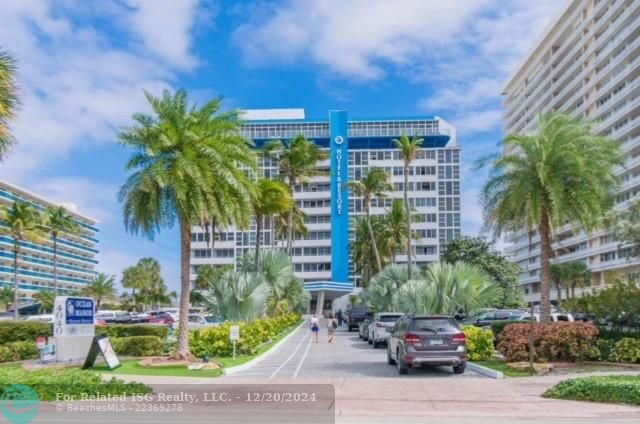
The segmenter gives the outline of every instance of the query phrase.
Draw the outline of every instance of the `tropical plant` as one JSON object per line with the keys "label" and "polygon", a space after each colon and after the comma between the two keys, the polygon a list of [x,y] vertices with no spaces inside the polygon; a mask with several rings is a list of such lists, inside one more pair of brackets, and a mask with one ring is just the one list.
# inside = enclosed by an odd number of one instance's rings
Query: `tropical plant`
{"label": "tropical plant", "polygon": [[39,310],[40,313],[50,313],[53,309],[56,295],[54,291],[46,290],[42,290],[34,294],[33,298],[37,300],[40,305]]}
{"label": "tropical plant", "polygon": [[567,299],[575,297],[575,289],[589,286],[592,279],[592,274],[587,265],[581,261],[575,261],[559,264],[551,264],[551,279],[556,284],[556,288],[558,291],[558,300],[561,300],[561,295],[560,288],[564,287]]}
{"label": "tropical plant", "polygon": [[398,289],[394,296],[395,310],[406,313],[427,314],[439,314],[452,315],[462,309],[468,313],[489,306],[501,295],[499,286],[489,279],[488,275],[479,267],[460,262],[455,264],[439,263],[432,263],[424,270],[424,278],[409,281]]}
{"label": "tropical plant", "polygon": [[265,217],[283,213],[289,213],[293,206],[293,199],[290,189],[283,183],[279,181],[266,179],[262,179],[257,182],[256,187],[255,194],[252,199],[252,203],[256,225],[256,242],[254,258],[255,262],[255,271],[258,271],[263,224]]}
{"label": "tropical plant", "polygon": [[18,267],[18,261],[21,251],[21,245],[24,241],[37,242],[42,241],[46,235],[42,229],[43,218],[40,212],[28,203],[21,201],[15,201],[10,208],[0,205],[0,230],[0,234],[5,234],[9,236],[13,239],[13,263],[14,297],[13,305],[14,313],[14,318],[18,320],[19,314],[19,304]]}
{"label": "tropical plant", "polygon": [[[408,282],[408,270],[407,266],[394,264],[386,267],[382,271],[373,277],[361,295],[363,303],[365,303],[375,312],[384,312],[394,310],[393,298],[398,289]],[[412,273],[413,278],[420,279],[422,276],[420,268],[415,267]]]}
{"label": "tropical plant", "polygon": [[628,244],[631,248],[631,257],[640,257],[640,195],[635,195],[629,202],[626,207],[621,207],[611,211],[606,217],[605,222],[611,231],[614,237],[623,244]]}
{"label": "tropical plant", "polygon": [[392,190],[392,186],[389,181],[389,174],[382,168],[372,168],[365,177],[358,181],[353,181],[349,184],[355,195],[362,198],[365,216],[371,241],[378,272],[382,271],[382,263],[371,223],[371,219],[370,208],[372,199],[377,198],[382,198],[386,197],[386,192]]}
{"label": "tropical plant", "polygon": [[212,223],[223,227],[232,224],[247,226],[250,216],[250,200],[253,190],[250,174],[256,167],[255,157],[248,142],[240,133],[241,122],[237,111],[221,112],[222,100],[217,98],[200,107],[189,104],[186,92],[180,89],[175,94],[165,91],[160,99],[145,93],[154,115],[134,114],[135,126],[123,129],[119,136],[122,143],[135,151],[125,168],[132,172],[120,192],[120,199],[123,203],[125,227],[133,233],[143,233],[151,238],[163,227],[171,228],[177,221],[179,226],[181,258],[181,285],[179,333],[176,354],[177,358],[189,358],[188,319],[190,285],[190,241],[192,224],[207,226]]}
{"label": "tropical plant", "polygon": [[408,197],[408,180],[411,164],[416,158],[424,139],[414,136],[411,140],[406,134],[402,134],[400,139],[394,139],[395,146],[401,151],[403,157],[404,167],[403,173],[404,177],[403,192],[405,209],[407,212],[406,223],[407,221],[407,235],[406,239],[407,247],[407,266],[409,273],[409,279],[411,279],[412,265],[412,257],[413,253],[412,248],[412,240],[411,223],[412,219],[411,214],[411,210]]}
{"label": "tropical plant", "polygon": [[221,277],[216,284],[212,286],[208,293],[208,297],[209,307],[214,315],[218,316],[224,320],[235,320],[250,321],[263,315],[266,311],[267,301],[271,293],[268,285],[261,274],[240,272],[236,271],[227,271]]}
{"label": "tropical plant", "polygon": [[293,212],[293,238],[299,237],[306,237],[308,233],[308,229],[305,224],[307,216],[300,207],[296,206],[294,201],[293,209],[273,216],[273,229],[274,233],[273,238],[273,244],[276,245],[276,240],[287,240],[289,232],[289,218],[290,212]]}
{"label": "tropical plant", "polygon": [[356,273],[360,275],[362,280],[361,282],[363,286],[366,286],[370,280],[377,272],[376,259],[371,238],[371,233],[369,229],[370,224],[373,228],[374,237],[381,237],[384,233],[384,223],[382,218],[378,216],[373,216],[370,223],[363,217],[357,217],[355,220],[355,240],[351,245],[352,252]]}
{"label": "tropical plant", "polygon": [[134,302],[139,302],[143,304],[151,304],[154,308],[160,303],[167,303],[166,285],[161,275],[161,268],[159,262],[153,258],[141,258],[136,265],[126,268],[123,272],[122,284],[124,288],[132,288],[132,297]]}
{"label": "tropical plant", "polygon": [[16,109],[19,104],[17,84],[15,80],[16,64],[15,59],[5,51],[0,48],[0,162],[5,158],[14,141],[14,138],[9,129],[9,123],[14,119]]}
{"label": "tropical plant", "polygon": [[53,243],[53,260],[54,282],[54,294],[57,295],[58,291],[57,253],[58,249],[58,237],[61,235],[78,235],[81,231],[81,227],[67,211],[64,207],[60,206],[56,208],[50,207],[47,208],[45,218],[45,228],[50,235]]}
{"label": "tropical plant", "polygon": [[12,288],[8,287],[4,287],[0,288],[0,304],[3,305],[5,311],[9,311],[9,305],[13,304],[14,300],[14,291]]}
{"label": "tropical plant", "polygon": [[201,306],[206,304],[207,300],[204,293],[202,291],[196,290],[191,290],[190,295],[190,304],[196,306]]}
{"label": "tropical plant", "polygon": [[522,291],[519,282],[518,277],[521,270],[519,266],[509,261],[505,256],[494,249],[493,244],[488,242],[485,238],[479,237],[458,237],[448,243],[444,248],[442,256],[442,260],[448,263],[453,264],[461,261],[469,264],[476,265],[486,272],[490,279],[499,284],[502,289],[502,297],[496,299],[496,303],[490,306],[497,308],[512,308],[521,306],[523,302]]}
{"label": "tropical plant", "polygon": [[[299,134],[292,140],[285,141],[277,140],[273,140],[264,145],[264,153],[267,157],[276,158],[278,159],[280,177],[286,181],[293,193],[296,184],[303,183],[307,181],[310,177],[322,174],[317,167],[318,162],[327,159],[328,154],[312,141],[307,139],[304,135]],[[294,236],[294,209],[288,211],[287,232],[287,253],[291,256]]]}
{"label": "tropical plant", "polygon": [[114,276],[103,273],[99,273],[85,286],[81,290],[81,295],[94,298],[96,306],[96,310],[99,310],[103,300],[110,300],[115,298],[116,294],[114,283]]}
{"label": "tropical plant", "polygon": [[508,231],[537,230],[540,236],[541,290],[541,322],[548,322],[550,318],[550,274],[551,240],[554,232],[570,223],[587,231],[593,230],[602,220],[613,204],[613,194],[617,184],[616,168],[623,163],[618,143],[595,133],[593,124],[563,113],[554,113],[538,117],[537,133],[529,135],[511,134],[503,140],[504,155],[489,157],[478,164],[491,166],[490,175],[482,191],[486,225],[498,235]]}
{"label": "tropical plant", "polygon": [[556,288],[556,294],[558,305],[562,300],[562,289],[566,287],[568,293],[568,286],[566,283],[567,278],[566,277],[567,273],[566,264],[550,264],[550,277],[552,282]]}
{"label": "tropical plant", "polygon": [[386,252],[390,259],[391,263],[395,263],[396,253],[403,250],[403,242],[409,234],[407,223],[407,214],[401,199],[393,199],[391,208],[386,211],[385,222],[385,238],[387,247]]}

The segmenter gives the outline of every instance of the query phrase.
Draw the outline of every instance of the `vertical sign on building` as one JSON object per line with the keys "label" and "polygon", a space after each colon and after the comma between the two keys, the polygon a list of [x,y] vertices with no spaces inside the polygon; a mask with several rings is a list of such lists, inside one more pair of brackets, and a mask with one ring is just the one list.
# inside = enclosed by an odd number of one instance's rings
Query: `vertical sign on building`
{"label": "vertical sign on building", "polygon": [[330,131],[331,191],[331,231],[332,281],[345,283],[349,282],[349,210],[348,187],[348,130],[347,111],[329,111]]}

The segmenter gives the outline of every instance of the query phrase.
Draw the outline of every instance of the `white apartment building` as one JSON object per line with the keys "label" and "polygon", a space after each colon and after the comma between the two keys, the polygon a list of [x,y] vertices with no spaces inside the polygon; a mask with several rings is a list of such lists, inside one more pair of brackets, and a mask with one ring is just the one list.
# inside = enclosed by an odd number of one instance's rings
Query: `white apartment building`
{"label": "white apartment building", "polygon": [[[626,158],[626,167],[619,170],[622,184],[616,201],[623,206],[640,191],[640,0],[571,0],[546,30],[533,49],[505,84],[503,91],[505,112],[504,119],[504,133],[531,133],[536,126],[536,114],[557,110],[566,111],[585,118],[598,120],[598,132],[620,141]],[[555,262],[585,261],[593,272],[592,285],[587,290],[601,287],[617,275],[635,273],[640,266],[640,261],[627,258],[629,250],[621,248],[618,242],[604,231],[588,234],[573,234],[568,228],[555,236]],[[520,232],[512,236],[513,244],[508,250],[512,261],[520,265],[523,271],[520,278],[527,301],[540,301],[540,284],[539,237]],[[551,300],[556,299],[556,292],[551,290]]]}

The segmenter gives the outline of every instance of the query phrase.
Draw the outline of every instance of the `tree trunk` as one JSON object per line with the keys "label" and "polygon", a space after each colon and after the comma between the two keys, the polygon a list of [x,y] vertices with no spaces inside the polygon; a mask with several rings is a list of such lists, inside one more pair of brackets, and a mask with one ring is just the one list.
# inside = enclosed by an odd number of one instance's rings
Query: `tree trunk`
{"label": "tree trunk", "polygon": [[541,255],[540,259],[541,263],[541,298],[540,321],[542,323],[548,323],[550,320],[550,258],[551,254],[550,231],[549,215],[547,210],[544,206],[541,211],[541,216],[539,228],[541,248]]}
{"label": "tree trunk", "polygon": [[188,324],[189,306],[190,284],[189,273],[190,269],[190,223],[181,217],[180,222],[181,258],[181,288],[179,308],[178,342],[176,352],[177,359],[190,359],[189,345],[189,341],[188,337],[189,333]]}
{"label": "tree trunk", "polygon": [[377,246],[371,223],[370,216],[370,201],[366,199],[365,204],[365,208],[367,223],[369,234],[374,252],[378,272],[382,272],[382,265],[381,260]]}
{"label": "tree trunk", "polygon": [[14,306],[13,304],[14,312],[14,320],[18,321],[19,317],[19,294],[18,271],[18,265],[19,245],[19,241],[14,239]]}
{"label": "tree trunk", "polygon": [[573,299],[575,296],[576,283],[572,283],[571,286],[571,298]]}
{"label": "tree trunk", "polygon": [[[288,217],[287,240],[287,253],[291,258],[292,254],[293,234],[294,234],[293,225],[293,217],[294,213],[295,199],[294,200],[294,204],[289,211]],[[289,181],[290,189],[291,187],[292,198],[294,197],[293,193],[295,192],[295,182],[292,178]]]}
{"label": "tree trunk", "polygon": [[557,303],[559,306],[562,299],[562,291],[560,282],[557,282],[556,285],[557,299]]}
{"label": "tree trunk", "polygon": [[255,265],[254,267],[256,274],[259,270],[259,256],[261,240],[262,222],[262,216],[256,215],[255,220],[256,218],[256,234],[255,257]]}
{"label": "tree trunk", "polygon": [[56,297],[58,294],[58,288],[57,267],[57,235],[55,232],[52,234],[53,242],[53,259],[54,281],[54,293]]}
{"label": "tree trunk", "polygon": [[569,285],[567,285],[565,286],[565,290],[566,298],[569,299],[570,297],[570,289]]}
{"label": "tree trunk", "polygon": [[404,172],[404,200],[407,217],[407,257],[408,276],[408,280],[411,280],[412,276],[412,267],[411,260],[412,262],[411,229],[411,212],[409,204],[408,195],[408,175],[409,165],[407,161],[405,161]]}

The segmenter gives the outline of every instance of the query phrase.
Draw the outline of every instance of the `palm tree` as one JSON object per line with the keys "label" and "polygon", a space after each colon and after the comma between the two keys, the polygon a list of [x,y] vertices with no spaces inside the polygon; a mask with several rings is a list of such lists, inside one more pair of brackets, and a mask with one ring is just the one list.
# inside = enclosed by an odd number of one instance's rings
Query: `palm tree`
{"label": "palm tree", "polygon": [[556,288],[557,301],[559,305],[562,300],[562,287],[566,284],[566,280],[567,272],[566,264],[550,264],[550,275],[551,281],[555,284]]}
{"label": "palm tree", "polygon": [[[296,184],[303,183],[307,181],[309,177],[321,174],[317,167],[317,163],[328,158],[328,154],[324,151],[312,141],[308,140],[304,135],[300,134],[292,140],[288,141],[274,140],[267,143],[264,148],[264,153],[266,156],[279,159],[279,174],[282,179],[286,181],[293,194]],[[292,208],[288,214],[287,247],[287,253],[291,256],[294,234],[294,212]]]}
{"label": "palm tree", "polygon": [[[407,283],[408,279],[408,267],[399,265],[390,265],[381,272],[374,276],[362,295],[366,304],[367,304],[376,312],[383,312],[393,310],[393,297],[400,287]],[[419,279],[422,277],[420,268],[415,267],[412,274],[414,278]]]}
{"label": "palm tree", "polygon": [[293,198],[289,189],[285,184],[279,181],[264,179],[257,181],[255,194],[252,200],[252,204],[255,217],[256,227],[256,242],[254,258],[255,262],[255,271],[258,271],[263,222],[266,216],[269,216],[282,213],[289,213],[293,206]]}
{"label": "palm tree", "polygon": [[592,273],[584,262],[580,261],[574,261],[567,264],[568,268],[568,274],[567,278],[568,282],[568,286],[571,290],[571,298],[575,298],[575,288],[582,288],[587,287],[591,284],[592,278]]}
{"label": "palm tree", "polygon": [[33,296],[40,304],[39,313],[50,313],[53,309],[54,303],[56,295],[54,291],[48,290],[41,290]]}
{"label": "palm tree", "polygon": [[589,231],[596,227],[613,204],[613,194],[617,185],[616,167],[623,163],[618,143],[594,133],[592,123],[582,121],[563,112],[538,117],[537,132],[529,135],[508,135],[503,142],[504,155],[483,160],[480,165],[489,163],[492,168],[482,193],[486,223],[498,235],[508,231],[537,230],[540,236],[541,288],[541,322],[548,322],[550,318],[550,273],[551,239],[554,232],[570,223]]}
{"label": "palm tree", "polygon": [[306,215],[294,202],[292,210],[281,213],[274,216],[274,222],[273,226],[274,230],[274,235],[273,240],[287,240],[290,228],[289,223],[290,212],[293,212],[293,237],[301,236],[302,237],[306,237],[308,233],[308,227],[305,225]]}
{"label": "palm tree", "polygon": [[393,199],[392,205],[390,210],[388,210],[385,219],[385,229],[387,234],[385,238],[388,240],[389,254],[392,263],[395,263],[396,253],[397,252],[402,249],[402,243],[409,234],[407,225],[405,209],[403,205],[403,201],[399,199]]}
{"label": "palm tree", "polygon": [[103,300],[107,300],[114,299],[116,295],[114,284],[114,276],[103,273],[99,273],[94,278],[94,279],[81,289],[81,295],[94,298],[96,306],[96,310],[99,310]]}
{"label": "palm tree", "polygon": [[[153,258],[141,258],[136,265],[126,268],[123,272],[122,284],[124,288],[132,288],[132,297],[135,303],[138,299],[143,305],[150,304],[155,307],[166,295],[166,286],[161,275],[161,268],[159,262]],[[136,296],[136,289],[138,292]]]}
{"label": "palm tree", "polygon": [[5,311],[9,311],[9,305],[11,305],[14,301],[14,291],[12,288],[8,287],[4,287],[0,288],[0,302],[3,306]]}
{"label": "palm tree", "polygon": [[57,260],[58,238],[60,234],[71,235],[75,235],[80,234],[80,226],[68,212],[64,207],[60,206],[56,208],[48,207],[45,215],[46,221],[45,227],[52,239],[53,243],[53,259],[54,281],[54,294],[58,295],[57,266]]}
{"label": "palm tree", "polygon": [[30,241],[34,242],[43,240],[45,236],[42,228],[43,218],[40,212],[28,203],[21,201],[15,201],[9,209],[5,206],[0,206],[0,220],[3,224],[0,228],[0,233],[9,235],[13,240],[13,254],[14,300],[13,304],[14,312],[14,318],[18,320],[19,314],[19,305],[18,268],[18,260],[21,250],[21,244],[25,241]]}
{"label": "palm tree", "polygon": [[360,275],[362,279],[362,285],[366,286],[371,279],[376,273],[377,269],[375,265],[376,261],[375,254],[373,250],[373,244],[371,241],[371,233],[369,229],[370,224],[374,229],[373,233],[376,236],[383,234],[383,223],[380,217],[374,216],[371,223],[367,222],[366,218],[362,217],[356,217],[354,229],[355,235],[355,241],[351,244],[352,254],[352,258],[355,265],[356,273]]}
{"label": "palm tree", "polygon": [[270,295],[270,290],[262,275],[254,273],[247,273],[230,270],[224,273],[219,280],[217,284],[213,286],[209,292],[208,300],[213,313],[225,320],[237,321],[236,320],[250,321],[263,315],[267,307],[267,301]]}
{"label": "palm tree", "polygon": [[406,220],[408,233],[406,238],[407,248],[407,266],[409,274],[409,279],[411,279],[412,246],[411,239],[412,239],[411,226],[412,216],[408,196],[408,178],[411,164],[416,158],[424,139],[415,136],[411,139],[405,134],[402,134],[400,139],[394,139],[395,146],[401,151],[404,163],[404,184],[403,188],[404,194],[404,201],[405,209],[407,212]]}
{"label": "palm tree", "polygon": [[382,198],[386,197],[385,192],[393,189],[389,181],[389,176],[385,170],[381,168],[372,168],[362,180],[350,182],[350,185],[355,195],[362,198],[368,229],[377,267],[377,272],[382,271],[382,263],[371,223],[370,207],[372,198]]}
{"label": "palm tree", "polygon": [[9,127],[9,123],[15,116],[15,111],[19,104],[17,83],[15,81],[16,65],[15,60],[5,51],[0,48],[0,162],[5,158],[9,149],[14,142],[14,138],[10,132]]}
{"label": "palm tree", "polygon": [[135,126],[125,129],[118,135],[124,145],[132,148],[135,152],[125,167],[132,172],[120,192],[120,200],[124,202],[124,216],[126,229],[134,233],[142,233],[152,238],[163,227],[171,228],[177,221],[179,226],[181,259],[181,284],[179,334],[176,358],[189,358],[188,319],[190,284],[190,243],[191,225],[203,225],[214,222],[222,226],[232,225],[246,226],[250,218],[250,200],[253,190],[250,173],[255,171],[256,161],[248,141],[240,135],[241,122],[237,111],[221,112],[221,99],[214,99],[201,107],[189,105],[186,92],[179,89],[174,95],[165,90],[161,99],[145,93],[153,111],[153,115],[134,114]]}

